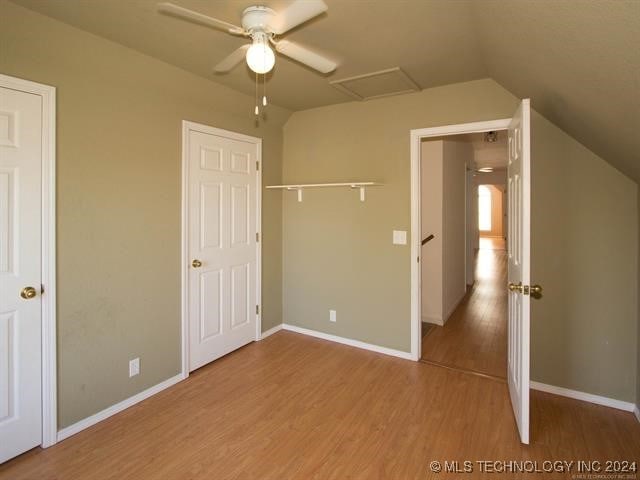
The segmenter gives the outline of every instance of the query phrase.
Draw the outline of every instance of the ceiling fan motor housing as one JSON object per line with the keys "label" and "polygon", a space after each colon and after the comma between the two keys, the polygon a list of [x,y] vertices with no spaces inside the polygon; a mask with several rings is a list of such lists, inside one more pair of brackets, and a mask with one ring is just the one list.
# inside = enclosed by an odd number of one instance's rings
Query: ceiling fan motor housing
{"label": "ceiling fan motor housing", "polygon": [[277,12],[265,6],[251,6],[244,10],[242,20],[242,25],[245,30],[251,33],[258,32],[268,32],[270,27],[267,27]]}

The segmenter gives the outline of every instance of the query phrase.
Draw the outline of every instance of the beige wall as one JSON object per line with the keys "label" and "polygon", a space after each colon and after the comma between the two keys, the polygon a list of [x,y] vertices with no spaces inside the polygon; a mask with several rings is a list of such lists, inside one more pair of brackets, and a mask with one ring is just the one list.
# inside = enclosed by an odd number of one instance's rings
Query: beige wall
{"label": "beige wall", "polygon": [[[323,107],[293,114],[285,126],[283,173],[284,182],[314,182],[360,180],[376,180],[386,184],[367,193],[367,203],[360,203],[354,193],[346,190],[327,190],[308,192],[303,203],[296,202],[295,195],[283,192],[283,318],[287,323],[406,351],[410,349],[410,261],[410,247],[391,245],[392,229],[410,229],[409,129],[511,117],[519,100],[490,79],[424,90],[420,93]],[[638,277],[638,210],[636,184],[538,115],[533,116],[532,256],[533,280],[545,286],[545,298],[532,306],[532,376],[534,380],[629,401],[635,399]],[[338,323],[328,323],[328,308],[338,308]]]}
{"label": "beige wall", "polygon": [[440,139],[421,142],[421,226],[422,232],[421,239],[433,234],[434,238],[421,248],[421,311],[422,321],[437,324],[443,324],[443,190],[443,158],[444,142]]}
{"label": "beige wall", "polygon": [[615,169],[539,115],[532,114],[532,280],[545,288],[543,300],[532,302],[532,378],[550,384],[631,402],[635,400],[636,380],[638,265],[638,185]]}
{"label": "beige wall", "polygon": [[[368,189],[366,203],[359,202],[356,194],[347,190],[327,189],[305,192],[304,202],[298,203],[292,192],[277,193],[283,196],[283,285],[283,318],[287,323],[405,351],[410,350],[410,247],[392,244],[392,230],[410,230],[409,147],[409,129],[507,117],[515,110],[516,100],[490,79],[424,90],[419,93],[362,102],[347,103],[298,112],[291,116],[284,129],[283,181],[287,183],[371,180],[383,182],[384,186]],[[328,322],[328,308],[338,309],[338,323]]]}
{"label": "beige wall", "polygon": [[[281,127],[289,112],[275,107],[270,108],[268,121],[255,128],[252,99],[116,44],[0,0],[0,72],[57,87],[57,129],[58,363],[59,427],[66,426],[177,374],[180,369],[180,150],[181,120],[186,119],[263,138],[264,183],[279,182],[281,165]],[[281,200],[264,194],[263,211],[264,264],[263,299],[263,326],[264,330],[281,322]],[[141,358],[141,374],[129,380],[128,360],[135,357]]]}

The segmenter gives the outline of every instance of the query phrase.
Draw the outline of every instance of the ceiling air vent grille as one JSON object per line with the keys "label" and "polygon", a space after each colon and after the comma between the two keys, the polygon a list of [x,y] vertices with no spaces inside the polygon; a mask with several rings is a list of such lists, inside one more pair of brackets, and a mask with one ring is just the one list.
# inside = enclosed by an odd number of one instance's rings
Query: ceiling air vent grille
{"label": "ceiling air vent grille", "polygon": [[339,90],[359,100],[364,100],[400,94],[420,91],[419,85],[415,82],[399,67],[396,67],[388,69],[351,77],[339,80],[331,81],[330,84]]}

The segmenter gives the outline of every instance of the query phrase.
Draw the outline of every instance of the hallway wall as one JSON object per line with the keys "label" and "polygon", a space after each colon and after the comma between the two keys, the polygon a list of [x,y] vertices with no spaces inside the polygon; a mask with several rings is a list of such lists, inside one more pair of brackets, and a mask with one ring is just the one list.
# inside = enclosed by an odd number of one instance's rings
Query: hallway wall
{"label": "hallway wall", "polygon": [[434,238],[421,248],[421,309],[422,322],[438,324],[443,324],[443,181],[443,158],[444,142],[440,140],[431,140],[421,142],[421,226],[422,230],[421,239],[433,233]]}
{"label": "hallway wall", "polygon": [[434,239],[422,246],[421,279],[422,317],[423,321],[440,325],[444,324],[466,292],[466,169],[473,161],[473,151],[471,145],[467,142],[456,140],[455,135],[441,140],[423,140],[421,146],[421,210],[422,238],[430,234],[436,235]]}
{"label": "hallway wall", "polygon": [[473,149],[471,143],[457,140],[455,136],[451,136],[444,139],[443,160],[443,302],[443,322],[447,321],[466,292],[466,170],[467,166],[471,167],[473,163]]}

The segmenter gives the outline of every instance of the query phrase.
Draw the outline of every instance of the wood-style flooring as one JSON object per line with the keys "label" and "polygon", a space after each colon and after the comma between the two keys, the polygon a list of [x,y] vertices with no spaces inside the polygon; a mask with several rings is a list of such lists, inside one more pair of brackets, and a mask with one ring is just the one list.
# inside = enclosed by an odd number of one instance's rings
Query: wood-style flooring
{"label": "wood-style flooring", "polygon": [[475,261],[475,282],[444,326],[434,326],[422,340],[422,360],[455,368],[472,371],[500,378],[506,378],[507,364],[507,258],[503,239],[495,238],[480,238],[480,246]]}
{"label": "wood-style flooring", "polygon": [[539,392],[532,392],[532,445],[520,445],[505,383],[429,365],[391,357],[282,330],[261,342],[253,343],[195,372],[186,380],[46,450],[35,449],[0,466],[0,480],[202,479],[206,480],[243,479],[359,479],[570,478],[572,473],[552,475],[479,474],[477,465],[473,475],[430,473],[430,462],[493,460],[497,461],[596,460],[617,459],[640,460],[640,425],[630,413]]}

